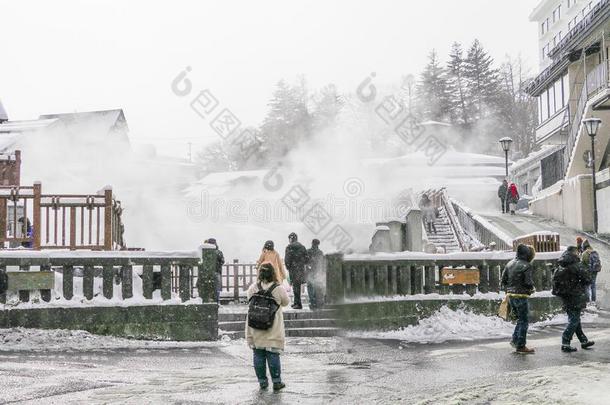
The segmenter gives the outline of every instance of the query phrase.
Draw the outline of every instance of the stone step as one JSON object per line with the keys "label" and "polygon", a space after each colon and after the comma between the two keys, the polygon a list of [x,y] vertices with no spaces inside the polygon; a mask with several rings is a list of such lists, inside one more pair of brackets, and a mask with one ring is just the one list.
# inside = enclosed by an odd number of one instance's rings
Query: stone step
{"label": "stone step", "polygon": [[[336,312],[332,309],[326,309],[313,311],[307,310],[296,310],[290,309],[283,311],[285,321],[297,319],[301,320],[308,319],[332,319]],[[232,312],[225,312],[221,309],[218,314],[219,322],[231,322],[240,321],[245,322],[247,307],[243,306],[240,311]]]}
{"label": "stone step", "polygon": [[[297,319],[287,320],[285,319],[284,323],[286,329],[305,328],[323,328],[334,327],[337,323],[336,319]],[[226,331],[240,331],[244,330],[245,326],[245,319],[240,321],[224,322],[219,322],[219,329]]]}
{"label": "stone step", "polygon": [[[340,328],[328,327],[314,327],[310,328],[286,328],[285,331],[287,337],[331,337],[340,335],[341,330]],[[233,339],[238,339],[245,338],[245,330],[239,331],[220,331],[221,336],[227,336]]]}

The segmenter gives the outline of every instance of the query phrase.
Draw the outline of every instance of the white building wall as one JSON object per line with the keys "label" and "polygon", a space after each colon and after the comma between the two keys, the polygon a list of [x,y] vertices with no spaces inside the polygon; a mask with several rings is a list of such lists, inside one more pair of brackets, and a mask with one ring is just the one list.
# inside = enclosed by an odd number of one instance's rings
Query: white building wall
{"label": "white building wall", "polygon": [[541,0],[530,16],[530,21],[537,23],[538,36],[539,64],[541,71],[550,65],[551,61],[546,55],[578,22],[582,20],[585,15],[601,0]]}

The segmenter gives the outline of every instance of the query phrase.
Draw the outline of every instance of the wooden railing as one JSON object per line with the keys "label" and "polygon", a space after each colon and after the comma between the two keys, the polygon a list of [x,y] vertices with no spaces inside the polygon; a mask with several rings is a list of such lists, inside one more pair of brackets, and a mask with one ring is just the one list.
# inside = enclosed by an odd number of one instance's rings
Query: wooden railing
{"label": "wooden railing", "polygon": [[84,195],[56,194],[42,194],[42,185],[36,182],[33,186],[0,186],[0,248],[21,246],[37,250],[41,249],[100,250],[120,250],[126,248],[123,237],[124,227],[121,219],[122,211],[121,202],[115,199],[111,188],[106,188],[102,194]]}
{"label": "wooden railing", "polygon": [[237,302],[238,301],[246,296],[246,292],[249,286],[257,280],[258,275],[258,271],[255,263],[241,263],[235,258],[232,263],[228,263],[223,266],[221,277],[221,292],[228,292],[233,300]]}
{"label": "wooden railing", "polygon": [[[326,255],[327,281],[327,299],[331,302],[341,302],[346,299],[354,299],[366,297],[386,297],[436,293],[441,294],[483,293],[500,291],[501,272],[508,261],[515,255],[511,252],[469,252],[452,254],[446,256],[419,254],[406,254],[404,259],[398,259],[390,255],[357,255],[343,256],[341,253]],[[534,260],[534,282],[537,291],[551,290],[552,269],[559,255],[546,254]],[[478,269],[480,281],[478,285],[447,285],[442,282],[442,268],[465,269]]]}
{"label": "wooden railing", "polygon": [[516,251],[519,244],[531,245],[535,250],[537,252],[555,252],[560,251],[560,235],[557,233],[544,233],[535,233],[528,235],[521,236],[517,238],[513,241],[513,250]]}
{"label": "wooden railing", "polygon": [[[7,280],[7,289],[0,297],[0,302],[32,302],[31,297],[39,295],[41,301],[49,302],[52,298],[63,299],[62,303],[97,300],[108,300],[119,301],[131,299],[134,304],[155,298],[162,301],[177,299],[183,302],[196,297],[202,298],[203,302],[215,302],[215,277],[216,249],[203,249],[201,257],[198,251],[182,253],[142,252],[77,252],[73,253],[61,252],[42,252],[10,251],[0,252],[0,279]],[[172,280],[177,284],[177,291],[172,291]],[[196,285],[195,291],[190,287]]]}

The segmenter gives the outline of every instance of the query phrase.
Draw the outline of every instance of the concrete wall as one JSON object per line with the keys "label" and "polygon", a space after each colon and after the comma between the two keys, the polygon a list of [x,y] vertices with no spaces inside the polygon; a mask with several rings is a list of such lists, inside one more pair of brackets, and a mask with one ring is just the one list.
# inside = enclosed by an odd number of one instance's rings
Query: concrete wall
{"label": "concrete wall", "polygon": [[552,190],[543,196],[530,201],[529,208],[532,213],[543,217],[555,219],[574,229],[582,231],[591,231],[593,228],[593,219],[592,180],[591,175],[580,175],[569,179],[558,187],[557,190]]}
{"label": "concrete wall", "polygon": [[[332,306],[336,311],[342,327],[349,330],[392,330],[411,325],[416,325],[420,320],[430,316],[445,306],[454,310],[461,309],[484,315],[493,316],[497,314],[501,300],[472,299],[468,300],[451,299],[453,300],[435,299],[433,300],[399,300],[340,304]],[[555,297],[539,297],[530,299],[530,321],[535,322],[546,318],[561,311],[561,301]]]}
{"label": "concrete wall", "polygon": [[12,309],[0,311],[0,328],[18,327],[48,329],[61,329],[84,330],[96,334],[141,339],[185,341],[195,341],[216,340],[218,336],[218,306],[214,304],[201,304],[199,305],[161,305],[118,307],[84,307]]}
{"label": "concrete wall", "polygon": [[610,169],[606,168],[596,174],[597,190],[598,221],[598,229],[599,233],[610,234]]}

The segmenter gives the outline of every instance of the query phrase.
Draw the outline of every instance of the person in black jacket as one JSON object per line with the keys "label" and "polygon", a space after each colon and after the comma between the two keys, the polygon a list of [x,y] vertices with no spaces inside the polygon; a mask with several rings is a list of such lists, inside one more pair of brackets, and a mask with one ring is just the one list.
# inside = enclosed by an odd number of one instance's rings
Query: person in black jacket
{"label": "person in black jacket", "polygon": [[305,267],[308,261],[307,249],[299,242],[296,233],[292,232],[289,236],[289,244],[286,248],[285,252],[284,261],[289,273],[294,295],[294,303],[291,308],[298,309],[302,309],[301,294],[301,290],[302,286],[305,282]]}
{"label": "person in black jacket", "polygon": [[534,258],[535,254],[533,247],[521,244],[517,248],[516,257],[506,265],[502,275],[502,286],[509,298],[511,310],[517,317],[517,321],[512,338],[511,345],[516,348],[517,353],[532,354],[536,351],[526,346],[526,339],[529,323],[528,317],[529,309],[528,298],[534,291],[533,275],[532,277],[533,268],[531,263]]}
{"label": "person in black jacket", "polygon": [[223,252],[219,248],[217,242],[215,238],[209,238],[203,243],[211,244],[215,246],[217,251],[216,275],[216,299],[217,303],[220,303],[220,296],[222,285],[222,269],[225,262]]}
{"label": "person in black jacket", "polygon": [[575,332],[584,350],[594,345],[594,342],[588,340],[582,329],[581,322],[581,312],[586,306],[588,298],[588,287],[591,282],[590,274],[582,265],[578,253],[578,248],[575,246],[570,246],[562,255],[558,262],[559,267],[553,276],[554,293],[562,299],[564,309],[568,316],[568,323],[562,335],[562,341],[561,350],[564,352],[575,352],[577,349],[571,346],[571,341]]}
{"label": "person in black jacket", "polygon": [[320,241],[319,239],[313,239],[311,248],[307,250],[308,255],[307,272],[307,288],[309,300],[309,306],[312,310],[317,309],[322,307],[324,302],[324,291],[323,287],[324,283],[324,255],[323,250],[319,249]]}
{"label": "person in black jacket", "polygon": [[500,198],[501,202],[502,213],[508,213],[508,201],[507,196],[508,188],[508,184],[506,179],[504,179],[498,190],[498,197]]}

